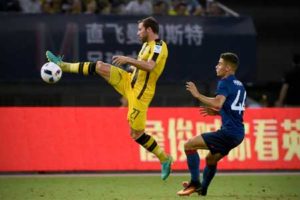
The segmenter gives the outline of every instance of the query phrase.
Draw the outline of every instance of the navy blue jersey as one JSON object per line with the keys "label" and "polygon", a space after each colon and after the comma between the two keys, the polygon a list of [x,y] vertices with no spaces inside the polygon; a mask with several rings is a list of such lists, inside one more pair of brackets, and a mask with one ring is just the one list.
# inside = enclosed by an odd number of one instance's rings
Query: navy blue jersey
{"label": "navy blue jersey", "polygon": [[242,83],[238,80],[236,78],[234,75],[231,75],[226,78],[222,79],[218,82],[218,85],[216,93],[218,95],[222,95],[226,97],[226,99],[220,111],[220,114],[222,118],[222,125],[221,129],[224,130],[229,131],[229,133],[236,134],[244,134],[243,115],[245,108],[246,91]]}

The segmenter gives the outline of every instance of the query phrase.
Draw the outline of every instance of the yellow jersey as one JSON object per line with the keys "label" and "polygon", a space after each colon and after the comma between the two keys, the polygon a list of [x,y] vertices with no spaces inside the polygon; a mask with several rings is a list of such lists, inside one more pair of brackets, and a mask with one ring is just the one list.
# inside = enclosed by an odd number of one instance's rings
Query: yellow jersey
{"label": "yellow jersey", "polygon": [[153,70],[149,72],[139,69],[134,66],[131,67],[135,69],[134,70],[131,76],[131,86],[133,90],[138,91],[139,91],[138,94],[137,98],[140,99],[144,93],[151,94],[153,95],[155,91],[157,81],[164,69],[168,55],[168,49],[166,44],[163,40],[157,39],[156,40],[149,42],[145,42],[142,47],[138,55],[138,60],[148,61],[151,60],[155,61],[156,64]]}

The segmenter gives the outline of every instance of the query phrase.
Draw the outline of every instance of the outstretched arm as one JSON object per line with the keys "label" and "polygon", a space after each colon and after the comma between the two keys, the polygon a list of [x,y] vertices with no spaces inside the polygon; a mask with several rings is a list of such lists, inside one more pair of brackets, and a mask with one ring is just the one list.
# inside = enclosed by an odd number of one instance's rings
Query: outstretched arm
{"label": "outstretched arm", "polygon": [[207,106],[217,111],[219,111],[222,107],[226,99],[226,97],[222,95],[218,95],[215,97],[208,97],[204,95],[203,95],[199,92],[197,88],[193,82],[187,82],[186,85],[186,89],[197,99],[201,102],[203,103]]}
{"label": "outstretched arm", "polygon": [[125,64],[129,64],[134,66],[142,70],[147,71],[152,71],[156,64],[155,61],[151,60],[147,61],[139,60],[132,58],[124,56],[122,56],[116,55],[118,56],[113,56],[113,64],[119,66]]}

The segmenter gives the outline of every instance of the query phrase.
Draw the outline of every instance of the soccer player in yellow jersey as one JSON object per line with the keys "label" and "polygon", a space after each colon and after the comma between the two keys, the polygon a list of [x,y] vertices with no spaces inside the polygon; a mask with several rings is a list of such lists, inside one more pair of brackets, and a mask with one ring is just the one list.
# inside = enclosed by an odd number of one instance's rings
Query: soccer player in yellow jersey
{"label": "soccer player in yellow jersey", "polygon": [[[63,72],[76,73],[87,75],[97,74],[103,77],[109,83],[123,96],[128,99],[128,113],[127,118],[131,128],[131,136],[137,143],[141,145],[149,151],[155,154],[160,161],[162,169],[161,173],[161,177],[164,181],[169,175],[171,170],[172,158],[163,151],[152,136],[145,133],[146,118],[149,105],[155,93],[156,83],[164,68],[168,55],[168,49],[166,43],[159,39],[158,33],[159,31],[159,26],[156,20],[152,17],[149,17],[138,21],[138,30],[137,34],[143,45],[140,51],[137,59],[119,55],[113,56],[113,65],[105,63],[101,61],[93,62],[88,62],[70,63],[64,62],[61,58],[56,56],[49,51],[45,52],[49,61],[53,62],[60,66]],[[132,72],[126,71],[118,67],[125,64],[131,65]]]}

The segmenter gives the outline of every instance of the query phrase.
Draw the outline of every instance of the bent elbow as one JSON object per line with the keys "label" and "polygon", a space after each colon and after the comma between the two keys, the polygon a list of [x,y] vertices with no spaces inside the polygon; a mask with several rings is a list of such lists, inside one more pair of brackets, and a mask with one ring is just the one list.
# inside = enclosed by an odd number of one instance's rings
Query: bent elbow
{"label": "bent elbow", "polygon": [[220,111],[221,110],[226,99],[227,98],[222,95],[217,95],[214,99],[213,103],[212,101],[213,107],[214,107],[216,111]]}
{"label": "bent elbow", "polygon": [[147,68],[148,73],[149,72],[153,71],[153,70],[155,66],[156,65],[149,65]]}

